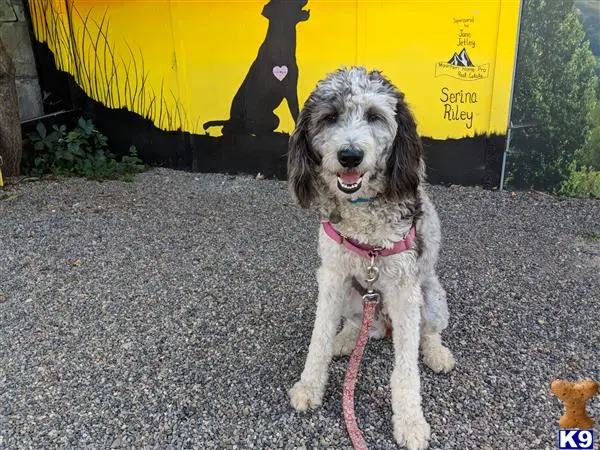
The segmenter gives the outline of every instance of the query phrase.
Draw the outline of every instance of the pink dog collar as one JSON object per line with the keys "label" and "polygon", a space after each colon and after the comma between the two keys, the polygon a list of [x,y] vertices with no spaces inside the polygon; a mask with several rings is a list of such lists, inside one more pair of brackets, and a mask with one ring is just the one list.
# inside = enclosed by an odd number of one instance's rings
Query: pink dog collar
{"label": "pink dog collar", "polygon": [[413,244],[416,236],[416,229],[415,225],[412,226],[406,236],[401,240],[394,243],[393,247],[389,248],[374,247],[360,243],[353,239],[348,238],[344,236],[336,230],[333,227],[329,221],[322,221],[322,225],[325,232],[328,236],[339,244],[365,258],[369,259],[373,256],[388,256],[400,253],[412,249]]}

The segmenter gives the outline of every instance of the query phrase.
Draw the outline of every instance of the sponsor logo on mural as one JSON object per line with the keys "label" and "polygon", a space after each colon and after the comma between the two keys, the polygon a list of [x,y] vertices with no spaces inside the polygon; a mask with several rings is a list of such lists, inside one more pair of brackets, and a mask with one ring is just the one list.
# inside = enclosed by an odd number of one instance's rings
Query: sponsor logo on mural
{"label": "sponsor logo on mural", "polygon": [[[467,49],[472,50],[478,46],[473,34],[474,15],[469,17],[453,18],[453,23],[458,27],[457,38],[455,46],[462,49],[456,52],[446,61],[437,62],[435,66],[435,77],[447,76],[457,80],[470,81],[483,79],[489,77],[489,63],[476,65],[472,60]],[[471,130],[473,127],[475,106],[478,102],[478,94],[476,90],[454,89],[444,86],[441,90],[439,99],[442,104],[442,118],[450,122],[462,122],[467,130]]]}
{"label": "sponsor logo on mural", "polygon": [[489,63],[475,65],[472,61],[467,52],[467,48],[476,49],[476,42],[473,36],[473,32],[471,27],[475,21],[474,16],[466,18],[454,18],[453,21],[458,27],[456,47],[463,49],[458,52],[454,52],[451,58],[446,61],[437,62],[435,66],[435,77],[446,76],[461,80],[470,81],[483,79],[489,77]]}

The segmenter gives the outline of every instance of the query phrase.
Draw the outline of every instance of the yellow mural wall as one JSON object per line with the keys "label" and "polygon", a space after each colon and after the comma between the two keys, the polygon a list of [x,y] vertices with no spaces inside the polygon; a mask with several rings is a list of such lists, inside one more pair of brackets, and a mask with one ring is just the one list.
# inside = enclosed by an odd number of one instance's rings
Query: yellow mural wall
{"label": "yellow mural wall", "polygon": [[[267,30],[268,20],[260,14],[267,1],[149,0],[29,0],[36,39],[49,45],[59,68],[72,74],[89,96],[111,107],[125,107],[152,120],[158,128],[203,133],[202,125],[205,121],[228,118],[232,100],[255,58]],[[359,1],[309,0],[305,8],[310,11],[310,18],[296,25],[297,38],[296,57],[299,68],[298,95],[301,106],[320,77],[342,65],[359,65],[380,69],[403,91],[415,113],[421,134],[435,139],[456,138],[481,134],[506,132],[518,22],[519,0],[448,0],[444,1],[416,0]],[[285,100],[275,111],[280,120],[278,131],[290,132],[295,125]],[[220,134],[219,127],[210,129],[210,135]]]}

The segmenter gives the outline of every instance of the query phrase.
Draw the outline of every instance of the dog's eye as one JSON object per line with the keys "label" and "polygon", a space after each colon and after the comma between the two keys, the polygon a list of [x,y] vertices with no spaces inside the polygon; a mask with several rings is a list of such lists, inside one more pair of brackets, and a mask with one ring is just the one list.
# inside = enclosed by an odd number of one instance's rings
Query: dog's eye
{"label": "dog's eye", "polygon": [[370,122],[375,122],[383,119],[382,118],[378,113],[377,113],[373,111],[369,111],[366,116],[367,121]]}
{"label": "dog's eye", "polygon": [[337,122],[338,117],[337,113],[330,113],[323,118],[323,121],[327,123],[328,124],[333,124]]}

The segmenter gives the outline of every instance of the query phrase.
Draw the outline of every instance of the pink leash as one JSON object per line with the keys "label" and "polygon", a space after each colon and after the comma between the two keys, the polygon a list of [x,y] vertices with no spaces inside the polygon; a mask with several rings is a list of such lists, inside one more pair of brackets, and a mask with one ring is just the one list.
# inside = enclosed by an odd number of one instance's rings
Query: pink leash
{"label": "pink leash", "polygon": [[364,302],[362,323],[355,347],[350,358],[345,376],[343,391],[343,414],[347,429],[353,445],[354,450],[368,450],[367,445],[358,427],[354,409],[354,392],[361,360],[362,355],[367,341],[369,337],[369,330],[374,320],[376,310],[378,301],[366,300]]}
{"label": "pink leash", "polygon": [[377,308],[381,295],[372,288],[379,275],[379,271],[375,264],[376,258],[380,256],[389,256],[413,249],[413,245],[416,237],[416,226],[413,224],[404,238],[396,243],[390,248],[374,247],[362,244],[339,233],[328,220],[322,220],[322,225],[325,233],[334,241],[362,257],[371,260],[367,268],[366,289],[356,279],[352,279],[354,287],[363,297],[363,315],[362,322],[355,346],[350,358],[345,376],[343,391],[343,414],[347,429],[353,445],[354,450],[368,450],[367,445],[358,427],[354,409],[354,392],[361,360],[364,349],[369,337],[369,330],[374,321]]}

